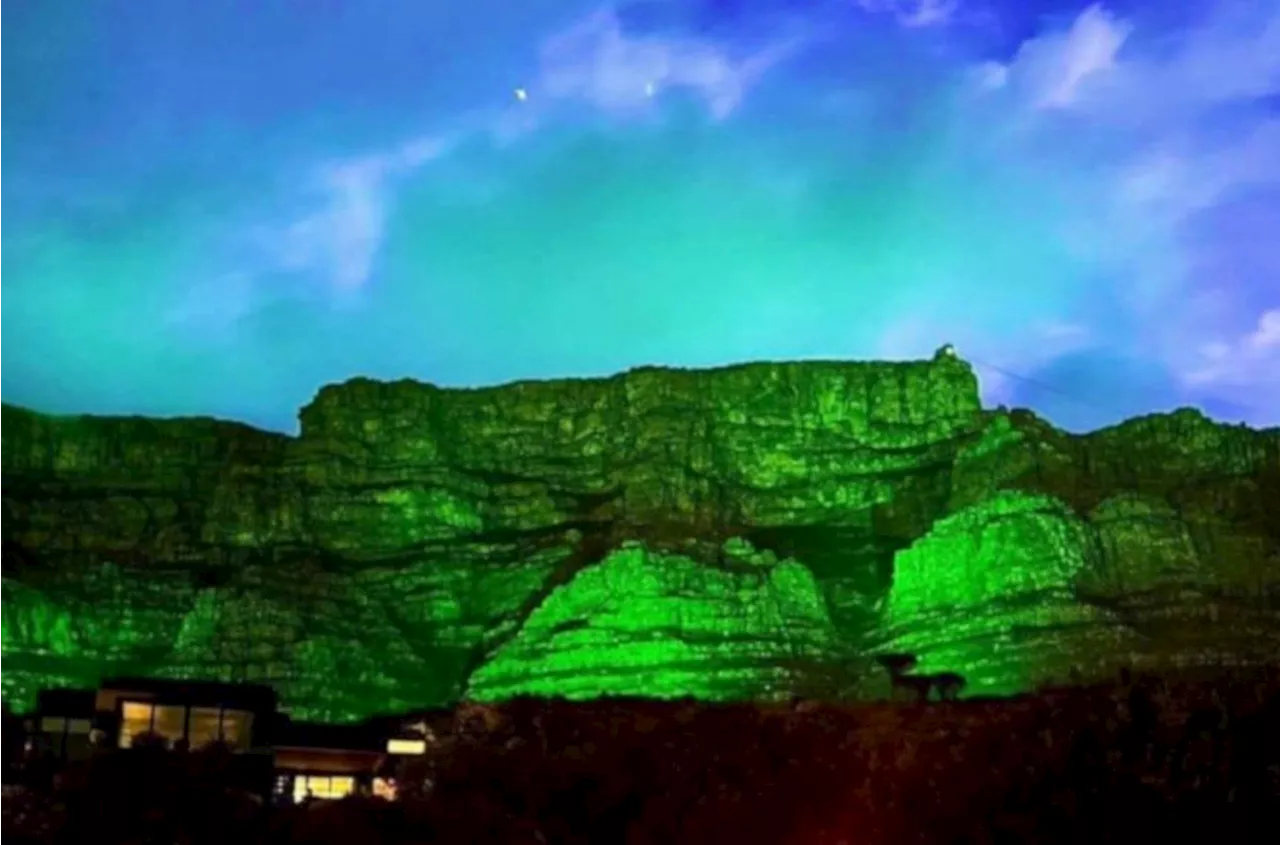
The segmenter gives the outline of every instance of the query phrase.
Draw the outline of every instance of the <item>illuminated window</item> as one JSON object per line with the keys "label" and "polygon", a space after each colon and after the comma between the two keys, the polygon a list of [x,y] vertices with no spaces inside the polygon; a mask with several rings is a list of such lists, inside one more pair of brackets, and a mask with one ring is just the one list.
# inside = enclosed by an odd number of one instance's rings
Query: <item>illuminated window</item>
{"label": "illuminated window", "polygon": [[253,714],[245,711],[229,710],[222,711],[221,728],[223,741],[235,749],[247,749],[250,743]]}
{"label": "illuminated window", "polygon": [[52,735],[59,735],[63,734],[66,728],[66,719],[58,717],[45,717],[40,720],[40,731]]}
{"label": "illuminated window", "polygon": [[155,705],[154,711],[152,731],[165,739],[168,746],[172,747],[176,741],[184,739],[186,734],[186,710],[185,706]]}
{"label": "illuminated window", "polygon": [[89,737],[92,727],[91,719],[69,719],[61,717],[42,717],[39,721],[39,731],[46,735],[48,746],[53,753],[63,759],[79,760],[88,757],[91,746]]}
{"label": "illuminated window", "polygon": [[355,778],[350,776],[306,775],[297,775],[294,780],[293,794],[295,802],[300,802],[307,798],[309,792],[311,798],[329,800],[342,798],[353,793],[355,789]]}
{"label": "illuminated window", "polygon": [[120,748],[132,747],[136,735],[152,732],[164,738],[170,747],[179,740],[186,739],[190,748],[195,749],[206,746],[220,739],[235,749],[247,749],[250,744],[253,714],[247,711],[229,710],[216,707],[188,707],[181,705],[163,705],[127,701],[122,704]]}
{"label": "illuminated window", "polygon": [[205,747],[219,740],[220,736],[220,723],[221,711],[217,708],[191,707],[188,731],[190,748],[194,750]]}
{"label": "illuminated window", "polygon": [[426,750],[426,741],[419,739],[406,739],[395,738],[388,740],[386,750],[389,754],[412,755],[418,755],[425,754]]}
{"label": "illuminated window", "polygon": [[169,746],[185,736],[186,708],[181,706],[156,705],[140,702],[124,702],[122,706],[122,717],[119,743],[122,748],[132,747],[137,736],[151,732],[163,737]]}
{"label": "illuminated window", "polygon": [[154,707],[150,703],[134,702],[123,702],[122,707],[122,715],[119,738],[119,744],[121,748],[132,747],[134,737],[147,733],[151,730]]}

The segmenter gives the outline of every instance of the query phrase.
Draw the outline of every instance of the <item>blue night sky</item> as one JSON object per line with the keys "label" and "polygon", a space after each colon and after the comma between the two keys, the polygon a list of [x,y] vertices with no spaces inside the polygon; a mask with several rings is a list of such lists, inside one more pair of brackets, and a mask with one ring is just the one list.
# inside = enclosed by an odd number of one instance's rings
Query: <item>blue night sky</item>
{"label": "blue night sky", "polygon": [[361,375],[479,386],[518,378],[605,374],[641,364],[704,366],[751,359],[926,357],[946,341],[976,363],[987,402],[1028,406],[1073,431],[1190,404],[1224,419],[1280,425],[1280,0],[1135,0],[1098,4],[1050,0],[657,0],[608,5],[567,0],[238,0],[7,0],[3,7],[3,400],[54,412],[212,414],[293,432],[296,411],[323,384]]}

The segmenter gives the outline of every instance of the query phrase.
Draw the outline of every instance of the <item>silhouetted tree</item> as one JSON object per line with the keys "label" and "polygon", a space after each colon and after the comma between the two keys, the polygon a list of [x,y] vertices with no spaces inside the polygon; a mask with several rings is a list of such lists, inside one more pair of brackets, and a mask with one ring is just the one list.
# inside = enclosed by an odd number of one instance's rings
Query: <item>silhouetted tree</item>
{"label": "silhouetted tree", "polygon": [[933,677],[925,675],[914,675],[892,674],[891,679],[892,688],[908,690],[919,702],[926,702],[934,685]]}
{"label": "silhouetted tree", "polygon": [[884,668],[892,676],[901,675],[913,669],[918,663],[917,656],[910,654],[900,653],[902,654],[882,654],[875,657],[876,662]]}
{"label": "silhouetted tree", "polygon": [[959,674],[952,672],[946,672],[929,675],[911,675],[905,674],[919,665],[915,655],[904,654],[884,654],[876,656],[876,662],[889,673],[892,687],[909,690],[921,702],[927,701],[932,690],[936,689],[941,700],[955,700],[966,685],[966,680]]}
{"label": "silhouetted tree", "polygon": [[938,690],[939,696],[942,700],[954,700],[958,698],[959,694],[964,688],[967,683],[964,677],[956,673],[950,672],[943,672],[929,677],[933,685]]}

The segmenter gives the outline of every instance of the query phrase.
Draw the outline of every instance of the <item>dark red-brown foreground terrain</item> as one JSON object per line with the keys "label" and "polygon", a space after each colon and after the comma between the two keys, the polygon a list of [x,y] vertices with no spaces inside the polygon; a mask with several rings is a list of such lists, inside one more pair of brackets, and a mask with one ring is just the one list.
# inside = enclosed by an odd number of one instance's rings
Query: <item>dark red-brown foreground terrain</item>
{"label": "dark red-brown foreground terrain", "polygon": [[52,787],[28,789],[5,799],[4,842],[187,843],[691,843],[1096,842],[1274,842],[1280,822],[1280,670],[1200,678],[1149,678],[998,700],[829,707],[806,702],[790,707],[614,700],[589,703],[519,700],[487,712],[491,725],[447,736],[402,774],[402,800],[360,798],[302,808],[272,809],[218,786],[218,758],[207,753],[103,756],[59,776]]}

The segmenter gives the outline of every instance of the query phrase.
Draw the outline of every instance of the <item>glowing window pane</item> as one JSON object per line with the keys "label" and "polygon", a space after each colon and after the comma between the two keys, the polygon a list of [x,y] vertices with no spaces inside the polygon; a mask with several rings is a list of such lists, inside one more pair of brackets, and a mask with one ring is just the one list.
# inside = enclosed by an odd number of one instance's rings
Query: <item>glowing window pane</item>
{"label": "glowing window pane", "polygon": [[208,746],[219,739],[219,725],[220,713],[219,708],[193,707],[190,714],[189,733],[190,748],[196,749]]}
{"label": "glowing window pane", "polygon": [[186,708],[182,706],[164,705],[157,705],[155,709],[155,716],[152,730],[166,740],[170,746],[175,742],[185,738],[186,720]]}
{"label": "glowing window pane", "polygon": [[64,731],[66,726],[66,719],[58,717],[46,717],[41,719],[40,724],[40,730],[44,733],[61,735]]}
{"label": "glowing window pane", "polygon": [[151,730],[153,711],[153,706],[147,703],[135,702],[124,702],[122,706],[122,715],[119,738],[119,747],[124,748],[131,747],[134,738]]}
{"label": "glowing window pane", "polygon": [[355,786],[355,778],[348,776],[300,775],[295,777],[293,794],[295,802],[301,802],[310,794],[313,799],[331,800],[342,798],[354,792]]}
{"label": "glowing window pane", "polygon": [[393,739],[388,740],[386,749],[388,754],[417,755],[425,754],[426,749],[426,744],[424,740],[399,739]]}
{"label": "glowing window pane", "polygon": [[245,711],[225,710],[222,714],[221,728],[223,741],[233,748],[242,750],[248,748],[250,744],[253,714]]}

